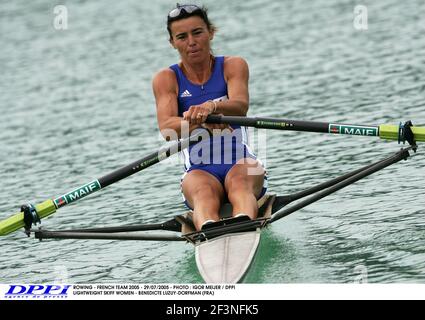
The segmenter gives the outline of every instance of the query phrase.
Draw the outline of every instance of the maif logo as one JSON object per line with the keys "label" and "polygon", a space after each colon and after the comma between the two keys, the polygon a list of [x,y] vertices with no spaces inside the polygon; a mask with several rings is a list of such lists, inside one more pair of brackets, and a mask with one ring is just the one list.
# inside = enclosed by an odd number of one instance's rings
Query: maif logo
{"label": "maif logo", "polygon": [[67,292],[71,285],[10,285],[9,290],[5,294],[5,299],[63,299],[69,297]]}

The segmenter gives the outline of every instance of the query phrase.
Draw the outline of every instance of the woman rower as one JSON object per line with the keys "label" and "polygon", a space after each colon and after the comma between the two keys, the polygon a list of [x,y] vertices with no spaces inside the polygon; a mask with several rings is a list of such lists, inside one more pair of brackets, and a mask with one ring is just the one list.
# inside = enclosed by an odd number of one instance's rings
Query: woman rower
{"label": "woman rower", "polygon": [[[175,131],[178,138],[184,135],[184,128],[188,128],[190,133],[200,130],[215,132],[206,141],[202,141],[183,152],[185,159],[185,172],[182,178],[181,188],[185,203],[194,212],[193,221],[198,231],[211,222],[218,221],[220,206],[228,200],[233,206],[232,216],[246,215],[251,219],[256,219],[258,210],[257,201],[266,191],[265,171],[247,144],[247,130],[243,127],[235,126],[216,136],[217,129],[226,129],[221,125],[205,124],[208,114],[218,114],[240,116],[246,116],[249,105],[248,83],[249,73],[248,65],[244,59],[234,56],[213,56],[211,45],[216,29],[209,19],[206,9],[193,5],[178,5],[167,15],[167,28],[171,45],[179,52],[181,62],[158,72],[153,78],[153,89],[156,101],[157,117],[160,131],[166,139],[170,137],[169,130]],[[225,137],[231,135],[231,140]]]}

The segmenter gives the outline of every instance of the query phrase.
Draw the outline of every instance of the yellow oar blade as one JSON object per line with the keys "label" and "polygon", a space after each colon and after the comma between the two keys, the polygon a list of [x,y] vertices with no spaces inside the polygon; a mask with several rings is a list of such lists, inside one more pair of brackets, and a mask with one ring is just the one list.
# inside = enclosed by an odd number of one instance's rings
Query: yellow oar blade
{"label": "yellow oar blade", "polygon": [[[19,212],[8,218],[0,222],[0,237],[11,233],[25,226],[24,219],[24,212]],[[47,200],[35,206],[39,217],[41,219],[50,215],[56,212],[56,207],[52,199]]]}
{"label": "yellow oar blade", "polygon": [[[380,125],[379,128],[379,135],[381,139],[394,140],[398,140],[398,138],[399,126],[395,125]],[[413,126],[411,128],[414,135],[415,140],[418,142],[425,142],[425,127],[421,127]]]}

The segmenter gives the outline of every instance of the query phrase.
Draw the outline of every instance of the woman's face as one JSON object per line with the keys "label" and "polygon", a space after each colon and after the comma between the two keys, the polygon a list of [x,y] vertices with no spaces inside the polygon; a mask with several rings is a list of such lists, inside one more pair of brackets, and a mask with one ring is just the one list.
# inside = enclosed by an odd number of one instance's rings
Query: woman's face
{"label": "woman's face", "polygon": [[188,18],[176,21],[171,24],[171,28],[172,38],[170,42],[174,48],[178,50],[182,59],[190,63],[194,63],[201,62],[208,58],[210,54],[210,42],[213,37],[213,32],[209,31],[207,26],[201,18],[197,16],[193,16]]}

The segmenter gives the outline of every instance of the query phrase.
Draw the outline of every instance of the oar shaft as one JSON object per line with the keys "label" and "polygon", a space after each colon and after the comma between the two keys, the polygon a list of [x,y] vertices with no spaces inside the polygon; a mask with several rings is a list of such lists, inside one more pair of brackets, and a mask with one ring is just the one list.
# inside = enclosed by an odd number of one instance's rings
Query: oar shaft
{"label": "oar shaft", "polygon": [[[236,125],[259,128],[266,129],[301,131],[323,133],[340,134],[366,136],[374,136],[389,140],[399,140],[399,127],[395,125],[357,125],[336,123],[309,121],[302,121],[276,118],[260,117],[221,116],[219,115],[210,115],[207,119],[207,123]],[[411,127],[416,141],[425,141],[425,127],[416,127]]]}
{"label": "oar shaft", "polygon": [[236,125],[266,129],[288,130],[299,131],[303,131],[324,133],[328,133],[329,123],[322,122],[304,121],[281,119],[276,118],[256,117],[227,116],[226,116],[210,115],[205,122],[210,123],[214,123],[223,124]]}
{"label": "oar shaft", "polygon": [[196,137],[192,137],[187,139],[179,141],[169,146],[161,148],[160,150],[152,153],[139,160],[135,161],[104,176],[96,180],[94,180],[59,197],[53,200],[57,208],[59,208],[76,201],[90,194],[106,187],[125,178],[130,176],[151,166],[158,163],[176,153],[188,147],[190,143],[193,143],[196,139]]}

